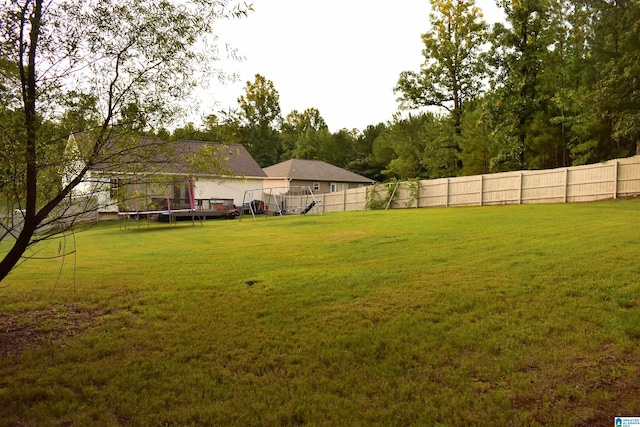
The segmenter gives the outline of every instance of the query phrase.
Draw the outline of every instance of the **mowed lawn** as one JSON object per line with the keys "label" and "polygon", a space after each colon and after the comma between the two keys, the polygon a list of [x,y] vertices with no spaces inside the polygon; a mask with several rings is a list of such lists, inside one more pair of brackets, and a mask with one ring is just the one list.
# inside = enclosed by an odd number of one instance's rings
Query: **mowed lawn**
{"label": "mowed lawn", "polygon": [[[374,211],[207,222],[174,226],[143,223],[123,231],[118,222],[106,223],[39,247],[39,251],[8,278],[0,292],[0,425],[320,425],[425,425],[429,426],[496,425],[611,426],[616,415],[640,415],[640,199],[597,203]],[[45,259],[74,250],[65,258]]]}

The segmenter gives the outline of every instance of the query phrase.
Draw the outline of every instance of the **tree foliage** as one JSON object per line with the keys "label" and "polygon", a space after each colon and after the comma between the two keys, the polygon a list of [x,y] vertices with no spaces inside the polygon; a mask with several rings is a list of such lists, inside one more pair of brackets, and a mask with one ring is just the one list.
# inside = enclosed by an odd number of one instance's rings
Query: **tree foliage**
{"label": "tree foliage", "polygon": [[482,19],[482,13],[472,0],[431,0],[430,31],[421,36],[424,44],[423,55],[426,59],[419,72],[407,71],[401,73],[395,91],[401,94],[400,101],[405,107],[412,108],[424,106],[434,106],[443,108],[451,113],[457,130],[459,124],[459,120],[464,102],[472,99],[480,92],[485,71],[484,62],[481,55],[481,49],[486,40],[486,24]]}
{"label": "tree foliage", "polygon": [[[215,73],[212,65],[217,58],[215,50],[204,49],[203,37],[211,35],[218,20],[246,15],[247,7],[232,7],[225,1],[196,0],[192,1],[112,0],[17,0],[0,4],[0,34],[2,105],[0,112],[0,166],[2,170],[2,194],[6,205],[24,211],[23,226],[12,247],[0,263],[0,280],[6,277],[30,246],[48,235],[38,233],[62,218],[73,219],[68,206],[74,190],[92,166],[137,157],[131,155],[158,151],[158,147],[139,146],[140,139],[130,134],[170,121],[181,109],[181,104],[198,81]],[[83,131],[83,149],[72,152],[64,149],[71,131]],[[145,157],[138,155],[136,161],[140,161]]]}
{"label": "tree foliage", "polygon": [[[396,115],[387,122],[367,127],[363,131],[343,130],[331,133],[318,109],[294,110],[279,122],[279,100],[273,83],[261,77],[247,86],[247,93],[241,100],[242,108],[236,117],[227,116],[214,126],[216,134],[225,141],[242,141],[264,166],[295,157],[326,161],[378,180],[443,177],[528,169],[553,168],[599,161],[640,152],[639,49],[640,8],[638,0],[601,1],[597,0],[499,0],[497,4],[504,14],[504,20],[489,27],[483,20],[481,12],[472,0],[433,0],[428,29],[422,36],[424,62],[418,71],[402,71],[395,88],[402,109],[426,107],[425,111],[436,111],[441,114]],[[269,131],[260,135],[261,126]]]}
{"label": "tree foliage", "polygon": [[239,112],[238,116],[241,132],[242,141],[259,165],[265,167],[279,162],[282,155],[279,132],[282,121],[279,99],[279,95],[273,83],[260,74],[256,74],[253,82],[247,82],[245,88],[245,94],[238,98]]}

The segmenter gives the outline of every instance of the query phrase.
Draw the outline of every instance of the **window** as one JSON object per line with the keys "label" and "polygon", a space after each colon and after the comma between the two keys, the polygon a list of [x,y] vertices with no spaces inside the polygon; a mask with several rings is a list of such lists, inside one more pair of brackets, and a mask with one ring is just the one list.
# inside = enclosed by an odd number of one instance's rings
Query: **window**
{"label": "window", "polygon": [[313,185],[313,191],[319,191],[320,189],[320,183],[318,182],[314,182]]}
{"label": "window", "polygon": [[330,192],[337,192],[344,191],[348,189],[348,184],[346,183],[331,183],[330,186]]}

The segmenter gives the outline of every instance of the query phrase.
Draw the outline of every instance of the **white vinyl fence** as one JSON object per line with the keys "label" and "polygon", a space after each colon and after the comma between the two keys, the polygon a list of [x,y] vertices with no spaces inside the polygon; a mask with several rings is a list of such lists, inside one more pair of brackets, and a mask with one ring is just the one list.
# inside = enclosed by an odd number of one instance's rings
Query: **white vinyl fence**
{"label": "white vinyl fence", "polygon": [[[324,212],[334,212],[358,210],[365,210],[372,199],[381,201],[382,208],[477,206],[511,204],[556,203],[581,202],[640,196],[640,155],[591,165],[536,171],[520,171],[462,177],[402,182],[348,190],[340,192],[316,195]],[[389,195],[393,195],[389,203]]]}

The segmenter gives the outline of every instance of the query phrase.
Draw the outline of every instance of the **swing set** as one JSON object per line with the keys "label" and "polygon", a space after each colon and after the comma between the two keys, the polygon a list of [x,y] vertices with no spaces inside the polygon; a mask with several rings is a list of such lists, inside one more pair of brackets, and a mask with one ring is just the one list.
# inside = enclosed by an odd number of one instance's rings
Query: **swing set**
{"label": "swing set", "polygon": [[240,210],[240,220],[245,215],[251,214],[255,222],[256,215],[273,216],[281,216],[295,214],[305,215],[310,214],[317,214],[322,215],[322,211],[320,208],[320,201],[314,194],[310,186],[293,186],[291,187],[275,187],[246,190],[244,194],[242,207]]}

